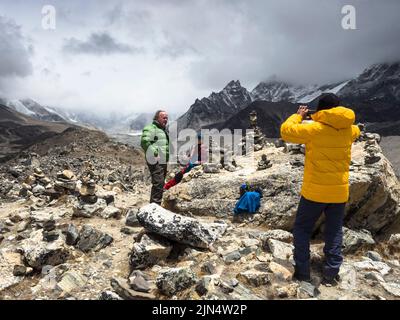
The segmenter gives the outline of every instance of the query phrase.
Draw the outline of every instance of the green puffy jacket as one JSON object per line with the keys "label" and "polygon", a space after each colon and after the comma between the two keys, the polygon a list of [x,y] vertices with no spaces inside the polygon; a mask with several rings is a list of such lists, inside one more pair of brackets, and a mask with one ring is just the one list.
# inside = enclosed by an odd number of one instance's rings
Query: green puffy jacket
{"label": "green puffy jacket", "polygon": [[[157,121],[153,121],[153,123],[146,126],[143,130],[141,140],[141,146],[145,152],[146,156],[153,155],[156,157],[159,156],[162,160],[165,156],[167,162],[169,158],[169,137],[165,129],[163,129]],[[150,148],[151,152],[147,152]]]}

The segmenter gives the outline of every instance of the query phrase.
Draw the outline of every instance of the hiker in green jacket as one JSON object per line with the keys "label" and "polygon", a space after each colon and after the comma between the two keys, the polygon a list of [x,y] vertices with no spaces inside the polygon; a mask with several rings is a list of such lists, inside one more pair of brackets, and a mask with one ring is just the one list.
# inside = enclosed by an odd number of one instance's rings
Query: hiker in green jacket
{"label": "hiker in green jacket", "polygon": [[152,185],[150,203],[154,203],[161,204],[163,193],[163,188],[167,171],[167,165],[169,157],[169,137],[166,128],[168,121],[168,116],[166,112],[162,110],[158,110],[154,116],[152,124],[147,125],[142,131],[141,146],[145,152],[146,160],[151,175]]}

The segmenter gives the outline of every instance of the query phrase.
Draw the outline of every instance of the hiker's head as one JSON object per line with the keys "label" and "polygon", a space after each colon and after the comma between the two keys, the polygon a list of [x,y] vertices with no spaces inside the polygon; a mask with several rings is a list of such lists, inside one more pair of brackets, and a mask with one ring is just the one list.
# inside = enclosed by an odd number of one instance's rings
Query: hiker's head
{"label": "hiker's head", "polygon": [[166,127],[166,126],[168,122],[168,115],[166,111],[162,110],[158,110],[155,114],[153,120],[158,122],[162,127]]}
{"label": "hiker's head", "polygon": [[325,110],[340,106],[340,100],[338,96],[332,93],[325,93],[320,96],[318,104],[317,111]]}

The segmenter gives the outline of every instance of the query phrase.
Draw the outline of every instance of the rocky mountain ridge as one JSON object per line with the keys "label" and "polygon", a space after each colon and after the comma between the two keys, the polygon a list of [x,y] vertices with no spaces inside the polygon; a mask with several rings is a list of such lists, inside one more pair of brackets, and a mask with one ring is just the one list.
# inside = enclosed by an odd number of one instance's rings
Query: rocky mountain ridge
{"label": "rocky mountain ridge", "polygon": [[[369,131],[377,132],[383,135],[400,135],[400,110],[399,106],[400,78],[400,62],[375,64],[367,68],[358,76],[352,79],[337,83],[320,86],[316,85],[304,86],[295,85],[274,79],[262,82],[255,87],[250,93],[246,88],[240,86],[241,95],[250,98],[244,99],[240,108],[226,108],[224,112],[219,111],[223,107],[217,99],[210,104],[206,98],[203,99],[204,103],[200,103],[198,99],[178,121],[180,129],[188,127],[198,130],[202,127],[207,128],[233,128],[232,123],[243,121],[242,110],[252,108],[251,104],[261,106],[255,102],[266,102],[264,106],[271,106],[268,102],[281,102],[274,111],[262,111],[267,114],[273,112],[273,118],[265,118],[266,123],[259,122],[261,126],[266,128],[278,118],[283,119],[286,115],[286,109],[291,108],[293,114],[296,110],[296,106],[290,105],[298,103],[309,104],[312,108],[316,107],[317,99],[322,93],[331,92],[341,97],[343,104],[355,110],[357,115],[357,121],[367,124]],[[269,137],[277,137],[276,128],[272,128],[274,135]],[[282,103],[287,103],[286,107],[282,107]],[[234,128],[241,129],[242,125]],[[264,133],[269,134],[271,130]],[[275,127],[280,126],[279,122]]]}
{"label": "rocky mountain ridge", "polygon": [[197,130],[206,125],[223,121],[227,118],[239,111],[244,107],[249,104],[252,100],[250,93],[243,87],[241,85],[239,81],[230,81],[223,90],[217,93],[213,92],[208,98],[196,99],[195,103],[191,106],[188,111],[177,120],[178,130],[186,128],[192,128]]}

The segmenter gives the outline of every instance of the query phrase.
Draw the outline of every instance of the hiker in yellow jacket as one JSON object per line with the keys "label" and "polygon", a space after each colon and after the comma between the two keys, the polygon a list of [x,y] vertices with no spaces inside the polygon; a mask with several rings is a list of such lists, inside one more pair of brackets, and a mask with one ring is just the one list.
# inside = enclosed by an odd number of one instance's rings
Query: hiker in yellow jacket
{"label": "hiker in yellow jacket", "polygon": [[297,113],[289,117],[281,126],[281,135],[283,140],[294,143],[305,144],[306,150],[304,175],[300,201],[293,230],[294,240],[294,248],[295,271],[294,278],[301,281],[310,281],[310,239],[316,222],[324,211],[325,217],[325,226],[324,230],[325,244],[324,250],[325,262],[323,273],[323,283],[332,285],[337,283],[339,270],[343,260],[341,250],[343,234],[342,230],[345,205],[349,197],[349,169],[351,157],[351,146],[361,133],[359,129],[355,124],[355,113],[350,109],[340,106],[340,100],[336,95],[329,93],[321,95],[318,105],[317,112],[311,116],[313,122],[301,123],[309,111],[307,106],[300,106]]}

